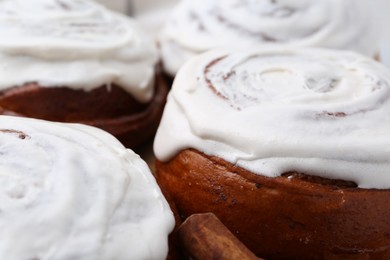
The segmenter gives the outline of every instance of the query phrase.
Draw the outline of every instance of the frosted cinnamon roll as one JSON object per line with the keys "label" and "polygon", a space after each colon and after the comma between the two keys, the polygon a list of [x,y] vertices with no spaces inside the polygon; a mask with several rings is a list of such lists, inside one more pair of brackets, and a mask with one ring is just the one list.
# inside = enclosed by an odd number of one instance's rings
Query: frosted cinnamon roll
{"label": "frosted cinnamon roll", "polygon": [[373,57],[379,52],[379,38],[378,27],[375,23],[374,17],[376,13],[372,3],[362,0],[298,0],[294,1],[286,0],[230,0],[226,1],[210,0],[197,1],[183,0],[173,12],[162,33],[160,41],[164,67],[167,73],[174,76],[185,61],[196,55],[216,47],[243,47],[256,46],[270,44],[289,44],[296,47],[320,47],[351,50]]}
{"label": "frosted cinnamon roll", "polygon": [[390,156],[388,147],[390,143],[390,70],[375,61],[355,53],[317,49],[262,48],[249,51],[212,51],[193,59],[182,68],[176,78],[154,144],[154,150],[157,157],[157,179],[164,192],[172,198],[183,219],[194,213],[213,212],[251,249],[259,256],[268,259],[320,259],[354,257],[383,257],[378,260],[390,257],[390,227],[388,223],[390,191]]}
{"label": "frosted cinnamon roll", "polygon": [[0,116],[0,197],[1,205],[0,224],[1,228],[0,241],[0,259],[165,259],[168,251],[167,237],[174,225],[173,215],[155,180],[144,162],[135,154],[106,132],[89,126],[74,124],[53,123],[34,119]]}
{"label": "frosted cinnamon roll", "polygon": [[85,123],[102,128],[112,133],[128,146],[135,146],[151,136],[157,127],[165,100],[167,88],[159,72],[157,51],[153,41],[146,37],[133,20],[119,14],[114,13],[91,1],[71,0],[6,0],[0,2],[0,110],[2,114],[11,114],[57,121]]}

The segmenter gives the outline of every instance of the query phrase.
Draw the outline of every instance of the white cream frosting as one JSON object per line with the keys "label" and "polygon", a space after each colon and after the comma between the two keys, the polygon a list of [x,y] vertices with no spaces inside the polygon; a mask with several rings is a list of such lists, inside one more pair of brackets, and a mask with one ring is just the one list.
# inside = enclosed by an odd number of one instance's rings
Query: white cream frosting
{"label": "white cream frosting", "polygon": [[16,86],[20,86],[28,82],[36,82],[46,87],[66,86],[79,89],[90,90],[105,85],[116,84],[121,86],[141,102],[148,102],[153,95],[155,66],[158,60],[157,50],[152,40],[146,37],[132,19],[112,12],[92,1],[81,0],[3,0],[0,3],[0,90]]}
{"label": "white cream frosting", "polygon": [[379,51],[379,31],[374,19],[375,13],[374,7],[370,1],[362,0],[229,0],[222,1],[218,0],[183,0],[173,12],[170,19],[162,33],[160,41],[164,66],[168,73],[174,76],[182,64],[191,57],[198,54],[216,47],[239,46],[247,46],[274,43],[289,44],[302,47],[321,47],[352,50],[373,57]]}
{"label": "white cream frosting", "polygon": [[232,163],[261,175],[275,177],[288,172],[295,171],[327,178],[354,181],[362,188],[390,189],[390,111],[390,71],[380,63],[360,55],[349,52],[314,49],[263,48],[249,51],[228,50],[212,51],[193,59],[180,70],[175,80],[154,144],[155,154],[159,160],[168,161],[182,150],[189,148],[193,148],[210,155],[218,156]]}
{"label": "white cream frosting", "polygon": [[31,119],[0,116],[0,259],[18,260],[25,259],[70,259],[96,260],[121,259],[165,259],[168,251],[167,237],[174,224],[173,215],[155,180],[144,162],[135,154],[121,145],[115,138],[103,131],[89,126],[54,123]]}

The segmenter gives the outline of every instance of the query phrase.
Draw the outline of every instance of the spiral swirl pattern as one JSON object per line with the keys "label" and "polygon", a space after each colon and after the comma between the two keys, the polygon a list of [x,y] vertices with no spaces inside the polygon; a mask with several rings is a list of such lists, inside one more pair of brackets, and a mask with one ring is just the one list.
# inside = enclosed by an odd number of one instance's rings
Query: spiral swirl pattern
{"label": "spiral swirl pattern", "polygon": [[0,116],[0,227],[2,231],[0,235],[0,259],[165,259],[167,252],[167,237],[174,224],[173,215],[145,163],[131,151],[126,149],[110,135],[98,129],[81,125],[70,125],[27,119]]}
{"label": "spiral swirl pattern", "polygon": [[390,71],[379,63],[354,53],[316,49],[263,48],[251,51],[216,51],[207,53],[184,66],[177,77],[156,138],[155,151],[160,160],[167,161],[184,148],[194,148],[207,154],[221,157],[230,162],[262,175],[273,177],[289,172],[295,171],[327,178],[354,181],[362,188],[390,188],[390,155],[387,147],[390,143]]}
{"label": "spiral swirl pattern", "polygon": [[46,87],[65,86],[88,90],[107,84],[115,83],[121,86],[141,101],[145,102],[151,99],[153,92],[154,69],[158,59],[156,49],[152,41],[146,38],[136,24],[129,18],[112,12],[97,4],[92,1],[72,0],[33,0],[29,1],[17,0],[5,0],[0,2],[0,64],[0,89],[23,85],[28,82],[37,82]]}
{"label": "spiral swirl pattern", "polygon": [[211,0],[197,1],[185,0],[178,5],[164,31],[161,37],[161,43],[165,69],[174,76],[184,61],[195,55],[216,47],[239,46],[247,47],[247,46],[273,43],[290,44],[295,46],[318,47],[353,50],[372,57],[379,51],[378,32],[374,17],[373,5],[363,0],[335,0],[323,1],[301,0],[229,0],[225,1]]}

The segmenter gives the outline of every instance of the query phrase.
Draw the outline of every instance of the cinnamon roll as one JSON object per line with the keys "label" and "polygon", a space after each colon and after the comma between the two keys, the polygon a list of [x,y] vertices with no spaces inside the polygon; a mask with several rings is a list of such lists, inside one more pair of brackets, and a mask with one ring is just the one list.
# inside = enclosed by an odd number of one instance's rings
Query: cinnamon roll
{"label": "cinnamon roll", "polygon": [[135,154],[106,132],[86,125],[57,123],[18,117],[0,116],[0,228],[0,259],[165,259],[168,251],[167,237],[174,225],[173,215],[155,180],[144,162]]}
{"label": "cinnamon roll", "polygon": [[0,2],[0,113],[4,114],[31,117],[55,121],[83,123],[99,127],[110,132],[122,141],[126,146],[134,147],[152,136],[160,120],[167,92],[167,85],[160,72],[157,49],[153,41],[146,37],[133,20],[119,14],[114,13],[91,1],[71,0],[6,0]]}
{"label": "cinnamon roll", "polygon": [[170,196],[183,219],[194,213],[213,212],[257,255],[266,259],[344,259],[349,256],[358,259],[386,259],[390,257],[390,226],[387,221],[390,211],[390,156],[388,148],[390,144],[390,71],[379,63],[356,53],[320,49],[263,48],[248,51],[226,50],[212,51],[193,59],[182,68],[176,77],[154,144],[154,150],[158,160],[156,166],[156,178],[163,191]]}
{"label": "cinnamon roll", "polygon": [[378,54],[379,48],[379,34],[377,25],[374,18],[376,13],[372,3],[364,0],[322,0],[318,1],[304,0],[293,1],[285,0],[230,0],[226,1],[210,0],[197,1],[183,0],[175,9],[161,34],[160,41],[164,66],[166,71],[169,75],[174,76],[178,70],[189,58],[213,48],[222,47],[244,47],[271,44],[289,44],[293,46],[308,47],[319,47],[352,50],[372,57]]}

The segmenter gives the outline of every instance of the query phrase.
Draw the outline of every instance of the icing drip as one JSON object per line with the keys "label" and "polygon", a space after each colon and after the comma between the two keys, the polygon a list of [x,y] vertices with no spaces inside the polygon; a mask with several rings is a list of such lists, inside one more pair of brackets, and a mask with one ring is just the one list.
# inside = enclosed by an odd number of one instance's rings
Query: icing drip
{"label": "icing drip", "polygon": [[379,40],[379,35],[377,31],[371,4],[363,0],[335,0],[323,1],[301,0],[280,0],[276,1],[266,0],[229,0],[225,1],[211,0],[196,1],[184,0],[175,9],[161,36],[161,48],[165,68],[171,75],[175,75],[182,64],[192,56],[216,47],[239,46],[245,47],[255,45],[273,43],[290,44],[296,46],[305,46],[322,47],[353,50],[373,57],[378,50]]}
{"label": "icing drip", "polygon": [[118,84],[142,102],[146,102],[150,100],[153,94],[154,78],[154,68],[157,62],[157,53],[153,42],[145,37],[133,20],[119,14],[114,13],[91,1],[71,0],[5,0],[0,2],[0,89],[23,85],[28,82],[38,82],[41,86],[49,87],[64,86],[88,90],[105,85]]}
{"label": "icing drip", "polygon": [[386,147],[390,144],[390,73],[387,68],[372,60],[354,53],[316,49],[263,48],[250,51],[216,51],[207,53],[186,64],[177,76],[155,141],[155,152],[159,160],[166,161],[183,149],[193,148],[210,155],[215,155],[258,174],[275,177],[287,172],[297,171],[303,173],[322,177],[356,182],[359,187],[385,189],[390,188],[390,155]]}
{"label": "icing drip", "polygon": [[167,237],[174,224],[172,212],[145,163],[130,150],[126,149],[113,137],[102,131],[88,126],[53,123],[37,120],[0,116],[0,229],[0,259],[165,259],[168,249]]}

